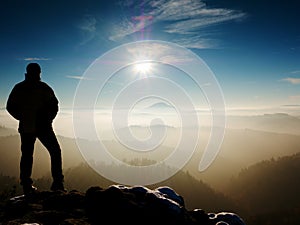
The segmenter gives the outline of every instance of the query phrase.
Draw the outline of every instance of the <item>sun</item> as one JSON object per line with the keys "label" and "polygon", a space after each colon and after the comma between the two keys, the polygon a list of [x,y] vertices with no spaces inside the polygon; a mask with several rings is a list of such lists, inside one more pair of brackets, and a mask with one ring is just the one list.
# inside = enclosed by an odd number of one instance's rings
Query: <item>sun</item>
{"label": "sun", "polygon": [[134,65],[134,71],[141,74],[145,74],[144,75],[150,72],[152,67],[151,63],[149,62],[139,62],[135,64]]}

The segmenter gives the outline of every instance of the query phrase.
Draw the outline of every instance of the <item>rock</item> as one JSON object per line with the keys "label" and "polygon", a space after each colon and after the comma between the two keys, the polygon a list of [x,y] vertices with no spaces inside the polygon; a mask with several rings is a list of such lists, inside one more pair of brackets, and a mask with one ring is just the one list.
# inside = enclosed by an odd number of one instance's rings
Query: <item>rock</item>
{"label": "rock", "polygon": [[143,224],[144,225],[160,224],[169,225],[245,225],[242,219],[236,214],[227,212],[219,213],[207,213],[202,209],[195,209],[190,211],[185,208],[184,199],[173,189],[165,186],[157,188],[153,190],[143,186],[134,186],[112,185],[105,189],[98,186],[91,187],[84,193],[75,190],[68,192],[55,192],[45,191],[36,193],[34,196],[28,197],[22,196],[14,198],[7,202],[0,217],[1,225],[54,225],[89,225],[127,223],[133,225]]}
{"label": "rock", "polygon": [[229,225],[245,225],[245,223],[242,218],[240,218],[237,214],[228,212],[222,212],[218,213],[210,213],[209,215],[209,219],[214,222],[214,223],[219,225],[220,222],[227,223]]}
{"label": "rock", "polygon": [[165,195],[166,195],[167,198],[172,200],[179,204],[182,207],[184,207],[184,201],[183,197],[178,194],[172,189],[169,187],[164,186],[162,187],[156,188],[155,191],[157,191],[162,194]]}
{"label": "rock", "polygon": [[222,222],[217,222],[216,225],[230,225],[228,223],[221,221]]}
{"label": "rock", "polygon": [[190,212],[190,213],[193,219],[194,218],[197,222],[199,224],[207,224],[209,221],[209,217],[207,213],[202,209],[194,209],[194,210]]}

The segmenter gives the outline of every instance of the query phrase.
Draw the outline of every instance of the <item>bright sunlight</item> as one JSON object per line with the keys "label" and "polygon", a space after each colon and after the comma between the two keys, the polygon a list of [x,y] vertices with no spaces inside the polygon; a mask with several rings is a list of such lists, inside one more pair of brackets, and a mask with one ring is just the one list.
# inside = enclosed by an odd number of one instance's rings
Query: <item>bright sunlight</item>
{"label": "bright sunlight", "polygon": [[134,69],[137,73],[146,74],[151,71],[151,68],[152,66],[150,62],[139,62],[134,65]]}

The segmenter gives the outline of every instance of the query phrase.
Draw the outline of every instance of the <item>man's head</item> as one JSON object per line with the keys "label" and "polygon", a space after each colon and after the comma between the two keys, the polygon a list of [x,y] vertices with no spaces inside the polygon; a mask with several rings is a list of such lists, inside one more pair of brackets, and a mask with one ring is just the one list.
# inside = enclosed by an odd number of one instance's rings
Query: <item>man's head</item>
{"label": "man's head", "polygon": [[41,68],[39,64],[37,63],[29,63],[26,68],[26,72],[25,76],[27,80],[38,81],[41,79],[41,75],[40,77],[41,72]]}

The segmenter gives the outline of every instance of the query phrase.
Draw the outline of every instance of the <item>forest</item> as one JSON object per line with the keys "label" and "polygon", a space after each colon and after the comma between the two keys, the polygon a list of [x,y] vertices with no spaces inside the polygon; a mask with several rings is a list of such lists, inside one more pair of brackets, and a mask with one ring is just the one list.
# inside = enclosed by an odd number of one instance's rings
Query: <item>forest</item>
{"label": "forest", "polygon": [[[300,187],[300,176],[298,172],[300,169],[300,152],[293,155],[262,161],[242,170],[238,176],[232,178],[230,187],[222,192],[217,191],[207,184],[201,181],[196,179],[187,172],[180,171],[175,175],[169,179],[163,182],[148,186],[150,188],[165,186],[171,187],[185,199],[186,208],[189,209],[199,208],[209,212],[229,211],[237,213],[244,219],[247,225],[261,225],[270,224],[274,225],[281,224],[292,225],[299,224],[300,220],[300,197],[299,193]],[[68,190],[75,190],[85,192],[90,186],[99,186],[103,188],[108,187],[114,183],[104,178],[91,169],[87,164],[83,163],[75,167],[65,170],[66,180],[66,186]],[[0,206],[2,207],[9,198],[22,193],[16,177],[12,177],[0,174],[0,198],[1,202]],[[48,190],[51,183],[51,179],[50,175],[46,175],[36,180],[35,183],[41,190]]]}
{"label": "forest", "polygon": [[[149,185],[151,189],[162,186],[169,186],[184,198],[187,209],[203,208],[207,213],[225,211],[234,212],[244,218],[247,225],[291,225],[300,224],[300,172],[300,140],[298,135],[292,134],[283,134],[245,129],[239,130],[228,130],[219,156],[209,169],[203,175],[192,168],[197,168],[201,151],[196,152],[190,163],[170,178],[160,183]],[[65,185],[69,191],[74,190],[84,192],[93,186],[108,187],[114,183],[95,172],[83,158],[74,139],[61,136],[57,136],[62,146],[64,163]],[[0,126],[0,208],[0,212],[9,198],[13,197],[22,193],[18,178],[18,167],[20,156],[19,148],[20,144],[19,136],[15,130]],[[41,190],[49,190],[51,183],[49,154],[37,140],[34,158],[33,176],[35,185]],[[137,159],[127,163],[134,164],[152,164],[147,158],[143,162]],[[109,141],[105,143],[111,148],[116,148],[116,143]],[[109,165],[105,165],[108,169],[123,170],[120,168],[113,168]],[[87,146],[94,144],[86,141]]]}

